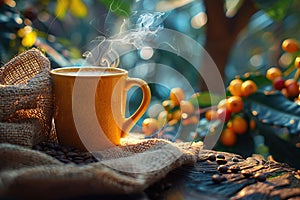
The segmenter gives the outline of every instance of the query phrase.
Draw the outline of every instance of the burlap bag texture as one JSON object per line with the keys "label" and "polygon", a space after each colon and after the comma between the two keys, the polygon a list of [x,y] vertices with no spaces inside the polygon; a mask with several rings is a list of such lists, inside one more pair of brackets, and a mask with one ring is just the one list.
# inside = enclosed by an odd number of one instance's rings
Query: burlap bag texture
{"label": "burlap bag texture", "polygon": [[5,64],[0,69],[0,142],[8,142],[25,146],[31,146],[42,141],[48,140],[50,136],[51,123],[53,112],[53,105],[51,77],[49,73],[50,67],[50,62],[38,49],[31,49],[15,57]]}
{"label": "burlap bag texture", "polygon": [[[59,199],[77,197],[81,197],[89,195],[115,194],[128,194],[141,192],[155,182],[166,176],[172,170],[182,165],[193,164],[196,162],[198,153],[201,148],[201,143],[192,144],[190,143],[171,143],[167,141],[156,139],[141,140],[132,142],[129,138],[125,143],[123,142],[121,146],[97,153],[99,157],[103,156],[99,162],[81,166],[76,166],[72,164],[64,164],[45,154],[19,146],[5,143],[0,144],[0,158],[2,163],[0,169],[0,196],[7,197],[14,197],[28,199]],[[151,170],[146,166],[151,163]],[[133,170],[128,170],[129,165]],[[146,170],[141,170],[144,166]],[[138,168],[137,172],[133,171]]]}
{"label": "burlap bag texture", "polygon": [[55,131],[50,131],[52,118],[52,103],[51,78],[49,74],[50,64],[48,59],[36,49],[31,49],[17,56],[0,68],[0,193],[0,197],[28,199],[61,199],[91,195],[112,194],[125,194],[141,192],[152,184],[165,176],[172,170],[180,166],[196,163],[199,151],[202,147],[202,143],[172,143],[166,140],[154,139],[134,139],[129,137],[121,140],[121,145],[95,153],[100,162],[80,166],[73,164],[65,164],[44,153],[27,148],[42,141],[55,141]]}

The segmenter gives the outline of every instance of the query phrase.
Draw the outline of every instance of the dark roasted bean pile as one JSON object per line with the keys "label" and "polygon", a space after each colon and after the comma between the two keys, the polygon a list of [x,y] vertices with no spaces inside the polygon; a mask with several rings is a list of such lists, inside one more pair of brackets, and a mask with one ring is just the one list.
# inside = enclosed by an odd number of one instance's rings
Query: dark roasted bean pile
{"label": "dark roasted bean pile", "polygon": [[[228,166],[226,165],[228,161],[226,160],[224,155],[222,154],[217,154],[215,157],[214,154],[210,154],[207,156],[207,160],[214,161],[218,164],[217,171],[220,173],[218,174],[214,174],[212,177],[212,181],[215,183],[220,183],[224,181],[226,181],[226,177],[222,174],[235,173],[240,173],[245,178],[255,178],[257,181],[262,182],[266,180],[266,174],[262,173],[259,172],[254,174],[254,173],[249,170],[241,170],[240,172],[240,168],[238,165],[234,165]],[[234,157],[232,158],[232,162],[239,162],[238,158]]]}
{"label": "dark roasted bean pile", "polygon": [[89,152],[84,152],[77,149],[73,147],[68,147],[59,145],[55,143],[42,143],[36,145],[32,147],[34,150],[37,150],[45,153],[55,158],[64,163],[73,163],[78,165],[82,165],[97,162],[97,159]]}

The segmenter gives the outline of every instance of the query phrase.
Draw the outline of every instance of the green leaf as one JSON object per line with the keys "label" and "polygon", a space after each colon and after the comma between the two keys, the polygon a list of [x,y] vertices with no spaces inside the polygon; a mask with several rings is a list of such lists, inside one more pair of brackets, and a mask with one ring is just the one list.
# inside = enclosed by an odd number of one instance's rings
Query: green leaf
{"label": "green leaf", "polygon": [[100,2],[102,2],[109,11],[114,13],[119,16],[126,17],[130,16],[131,12],[131,6],[133,2],[133,0],[100,0]]}
{"label": "green leaf", "polygon": [[189,100],[194,106],[201,107],[206,107],[214,105],[216,105],[225,97],[223,97],[219,95],[215,95],[208,92],[203,92],[201,93],[197,93],[192,96]]}
{"label": "green leaf", "polygon": [[273,156],[275,160],[289,164],[292,167],[299,168],[300,166],[300,158],[299,160],[300,154],[300,149],[298,148],[290,142],[286,141],[282,139],[278,136],[278,130],[275,128],[266,124],[262,123],[257,123],[257,131],[258,129],[260,135],[264,136],[264,141],[265,145],[267,145],[269,149],[269,153]]}
{"label": "green leaf", "polygon": [[249,104],[250,109],[254,117],[255,117],[264,124],[275,125],[288,128],[288,129],[291,134],[295,134],[300,132],[300,106],[296,103],[287,99],[281,92],[266,93],[259,91],[250,96],[245,100],[247,104]]}
{"label": "green leaf", "polygon": [[277,21],[281,20],[285,17],[290,6],[293,0],[274,0],[270,1],[262,0],[254,0],[259,8],[260,8],[265,11],[267,15],[268,15],[273,19]]}

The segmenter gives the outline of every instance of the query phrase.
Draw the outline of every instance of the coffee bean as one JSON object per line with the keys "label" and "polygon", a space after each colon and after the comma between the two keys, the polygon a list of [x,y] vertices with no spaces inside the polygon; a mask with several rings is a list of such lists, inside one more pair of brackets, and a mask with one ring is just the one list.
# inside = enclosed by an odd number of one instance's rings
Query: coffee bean
{"label": "coffee bean", "polygon": [[74,160],[84,160],[84,158],[77,155],[78,156],[74,156],[73,159]]}
{"label": "coffee bean", "polygon": [[53,148],[57,151],[62,151],[62,147],[58,145],[57,145]]}
{"label": "coffee bean", "polygon": [[83,160],[81,159],[74,159],[73,162],[75,162],[77,164],[83,163]]}
{"label": "coffee bean", "polygon": [[227,160],[223,159],[216,159],[217,164],[222,165],[227,163]]}
{"label": "coffee bean", "polygon": [[78,149],[74,147],[68,147],[59,145],[55,143],[43,143],[35,145],[31,148],[35,150],[41,151],[55,158],[64,163],[74,163],[78,165],[83,165],[95,162],[99,162],[98,161],[91,153],[87,152],[83,152]]}
{"label": "coffee bean", "polygon": [[66,163],[70,163],[70,160],[66,159],[60,159],[61,162]]}
{"label": "coffee bean", "polygon": [[237,157],[233,157],[232,160],[234,162],[239,162],[239,159]]}
{"label": "coffee bean", "polygon": [[232,173],[236,173],[240,171],[240,167],[236,165],[233,165],[229,167],[229,169]]}
{"label": "coffee bean", "polygon": [[72,148],[74,149],[70,150],[76,153],[80,153],[81,151],[78,149]]}
{"label": "coffee bean", "polygon": [[68,148],[64,147],[63,146],[61,150],[65,153],[68,153],[69,152]]}
{"label": "coffee bean", "polygon": [[66,152],[66,156],[70,157],[74,157],[78,155],[78,153],[72,152]]}
{"label": "coffee bean", "polygon": [[93,156],[89,153],[82,153],[79,155],[86,159],[88,159],[92,157]]}
{"label": "coffee bean", "polygon": [[56,150],[56,154],[59,155],[64,155],[64,152],[60,151],[61,150]]}
{"label": "coffee bean", "polygon": [[216,169],[222,173],[226,173],[228,171],[229,167],[225,165],[221,165]]}
{"label": "coffee bean", "polygon": [[67,157],[65,158],[73,162],[74,158],[73,160],[73,157]]}
{"label": "coffee bean", "polygon": [[58,159],[58,160],[62,159],[66,159],[66,156],[64,155],[57,155],[54,157]]}
{"label": "coffee bean", "polygon": [[221,159],[225,159],[225,156],[222,154],[217,154],[216,158]]}
{"label": "coffee bean", "polygon": [[49,148],[54,149],[56,146],[56,144],[52,143],[47,144],[49,145]]}
{"label": "coffee bean", "polygon": [[84,160],[84,163],[88,164],[91,163],[96,162],[91,158]]}
{"label": "coffee bean", "polygon": [[207,159],[211,161],[215,161],[216,159],[216,155],[212,153],[209,154]]}
{"label": "coffee bean", "polygon": [[51,155],[52,156],[56,155],[56,152],[52,150],[46,150],[45,153]]}
{"label": "coffee bean", "polygon": [[223,175],[215,174],[212,176],[212,179],[214,183],[219,183],[217,184],[221,183],[221,182],[226,180],[226,179]]}
{"label": "coffee bean", "polygon": [[264,182],[266,179],[266,175],[263,173],[259,173],[259,172],[255,174],[254,177],[257,181],[262,182]]}
{"label": "coffee bean", "polygon": [[32,147],[35,151],[36,150],[41,151],[42,149],[43,148],[39,145],[36,145]]}
{"label": "coffee bean", "polygon": [[249,178],[254,175],[253,174],[251,171],[247,170],[242,170],[241,173],[244,177]]}

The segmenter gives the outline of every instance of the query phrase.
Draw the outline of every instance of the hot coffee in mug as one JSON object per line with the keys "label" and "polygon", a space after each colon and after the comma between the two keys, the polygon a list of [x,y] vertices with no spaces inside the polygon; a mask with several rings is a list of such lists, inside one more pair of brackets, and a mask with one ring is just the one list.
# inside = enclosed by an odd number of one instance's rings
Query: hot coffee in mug
{"label": "hot coffee in mug", "polygon": [[[53,89],[55,101],[55,110],[54,119],[57,136],[59,143],[70,146],[74,146],[82,150],[96,151],[111,147],[120,144],[120,138],[125,136],[145,112],[150,102],[151,94],[149,87],[145,81],[135,78],[129,78],[126,70],[116,68],[94,67],[67,67],[52,70],[51,74],[53,78]],[[127,92],[132,86],[136,86],[140,87],[143,93],[143,98],[139,107],[129,118],[125,117],[126,101],[126,96]]]}

